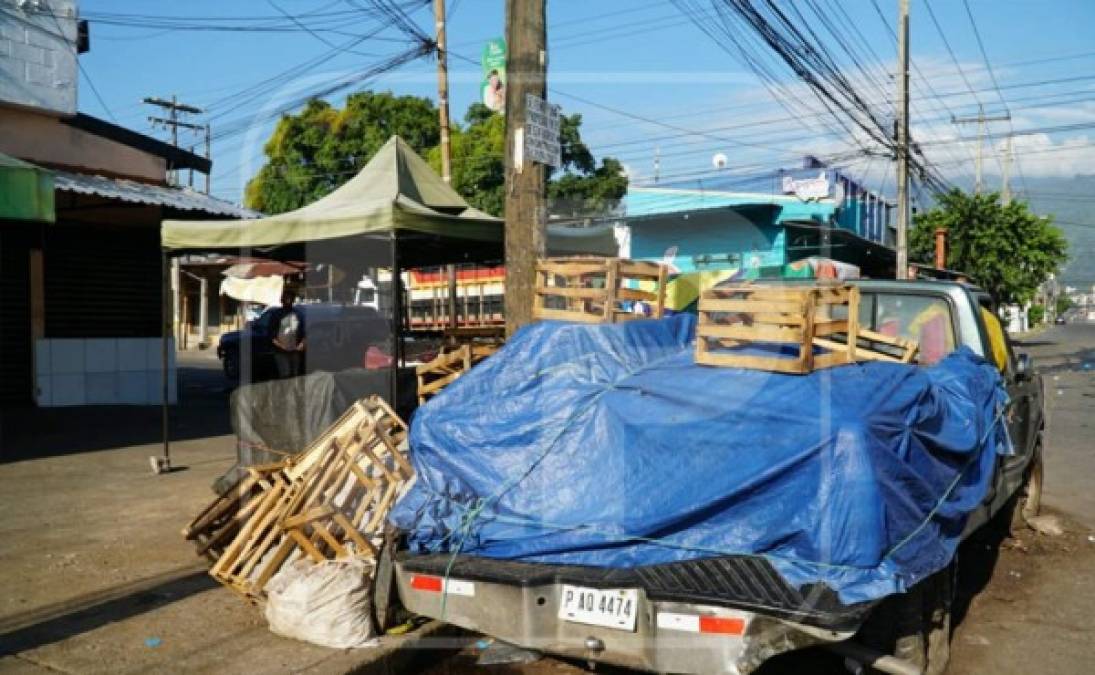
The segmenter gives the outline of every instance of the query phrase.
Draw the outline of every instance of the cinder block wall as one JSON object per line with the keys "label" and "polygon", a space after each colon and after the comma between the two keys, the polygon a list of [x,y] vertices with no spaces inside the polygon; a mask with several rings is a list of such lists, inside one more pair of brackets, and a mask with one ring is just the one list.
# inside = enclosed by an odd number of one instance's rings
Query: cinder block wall
{"label": "cinder block wall", "polygon": [[4,12],[0,21],[0,102],[36,108],[67,115],[77,113],[77,21],[75,0],[0,0]]}

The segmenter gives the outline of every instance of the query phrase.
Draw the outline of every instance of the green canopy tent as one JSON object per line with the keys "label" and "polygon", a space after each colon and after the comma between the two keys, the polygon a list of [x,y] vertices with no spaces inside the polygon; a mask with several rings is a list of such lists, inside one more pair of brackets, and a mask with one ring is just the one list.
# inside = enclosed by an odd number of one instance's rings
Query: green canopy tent
{"label": "green canopy tent", "polygon": [[[295,211],[251,220],[205,221],[164,220],[162,227],[162,244],[164,252],[164,364],[167,368],[167,257],[188,252],[247,252],[260,249],[267,257],[304,259],[303,249],[333,252],[392,269],[391,348],[395,361],[390,378],[390,401],[397,401],[397,372],[402,351],[402,293],[398,287],[401,270],[423,266],[465,262],[493,262],[503,260],[503,221],[473,208],[432,170],[399,136],[393,136],[355,177],[326,196]],[[165,458],[167,454],[166,386],[164,394]]]}
{"label": "green canopy tent", "polygon": [[47,170],[4,154],[0,153],[0,219],[47,222],[52,223],[55,219],[53,174]]}

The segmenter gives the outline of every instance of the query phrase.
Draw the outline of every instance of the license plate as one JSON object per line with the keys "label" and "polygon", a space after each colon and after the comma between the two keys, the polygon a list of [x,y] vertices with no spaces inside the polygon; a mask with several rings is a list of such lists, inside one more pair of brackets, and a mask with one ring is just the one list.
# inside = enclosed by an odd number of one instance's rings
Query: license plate
{"label": "license plate", "polygon": [[559,618],[567,621],[630,631],[635,630],[637,610],[637,591],[633,589],[598,589],[567,585],[563,585],[560,599]]}

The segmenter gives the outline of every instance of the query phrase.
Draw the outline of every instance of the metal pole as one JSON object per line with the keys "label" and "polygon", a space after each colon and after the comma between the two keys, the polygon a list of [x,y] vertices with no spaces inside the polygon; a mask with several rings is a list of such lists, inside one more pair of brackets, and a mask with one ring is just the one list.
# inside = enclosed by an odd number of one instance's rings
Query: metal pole
{"label": "metal pole", "polygon": [[908,166],[909,139],[908,132],[909,100],[909,0],[899,0],[898,63],[897,154],[897,197],[898,205],[896,241],[896,279],[908,279],[908,255],[907,238],[909,221]]}
{"label": "metal pole", "polygon": [[1006,142],[1006,146],[1003,167],[1002,186],[1001,201],[1003,205],[1008,205],[1011,201],[1010,178],[1010,167],[1012,159],[1012,136],[1008,135]]}
{"label": "metal pole", "polygon": [[393,410],[398,410],[398,382],[399,360],[399,344],[401,340],[402,323],[400,319],[401,309],[397,236],[395,232],[391,232],[390,238],[391,278],[390,286],[391,306],[391,362],[389,387],[390,395],[389,403]]}
{"label": "metal pole", "polygon": [[985,118],[983,109],[979,104],[979,113],[977,118],[978,126],[978,148],[976,158],[976,166],[975,193],[979,195],[982,191],[983,187],[983,154],[985,127]]}
{"label": "metal pole", "polygon": [[[211,159],[211,129],[208,123],[205,126],[205,155],[206,159]],[[205,179],[205,194],[209,195],[211,187],[211,168],[206,172]]]}
{"label": "metal pole", "polygon": [[161,382],[162,439],[163,441],[162,456],[158,461],[153,457],[153,468],[155,473],[162,473],[170,470],[169,399],[169,322],[171,317],[170,308],[168,255],[166,250],[162,250],[161,255]]}
{"label": "metal pole", "polygon": [[199,281],[199,290],[200,294],[199,303],[199,345],[205,345],[208,337],[208,281],[205,277],[201,277]]}

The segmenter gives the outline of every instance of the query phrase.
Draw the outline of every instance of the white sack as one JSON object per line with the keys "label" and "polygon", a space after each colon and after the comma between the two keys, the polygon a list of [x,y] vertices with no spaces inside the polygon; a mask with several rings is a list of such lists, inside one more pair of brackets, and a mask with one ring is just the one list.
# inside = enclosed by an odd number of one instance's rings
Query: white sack
{"label": "white sack", "polygon": [[372,566],[359,560],[331,561],[315,564],[308,560],[299,560],[282,568],[268,583],[265,615],[271,630],[276,634],[332,648],[355,648],[376,646],[371,620],[370,582],[373,572]]}

